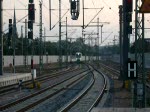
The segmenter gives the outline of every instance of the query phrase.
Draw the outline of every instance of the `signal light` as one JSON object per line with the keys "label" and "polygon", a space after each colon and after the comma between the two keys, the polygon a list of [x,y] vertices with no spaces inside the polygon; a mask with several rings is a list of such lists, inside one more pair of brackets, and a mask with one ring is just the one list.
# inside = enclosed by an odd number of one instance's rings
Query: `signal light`
{"label": "signal light", "polygon": [[33,29],[33,22],[32,21],[28,21],[28,29]]}
{"label": "signal light", "polygon": [[9,19],[9,36],[13,35],[12,34],[12,19]]}
{"label": "signal light", "polygon": [[12,30],[13,29],[12,26],[13,28],[12,23],[12,19],[9,19],[9,30],[8,35],[8,39],[7,43],[8,41],[8,46],[11,46],[11,42]]}
{"label": "signal light", "polygon": [[32,41],[33,37],[33,31],[29,31],[28,34],[28,39],[31,39]]}
{"label": "signal light", "polygon": [[71,3],[71,9],[74,10],[76,9],[76,3],[77,2],[73,1]]}
{"label": "signal light", "polygon": [[9,19],[9,24],[12,24],[12,19]]}
{"label": "signal light", "polygon": [[35,1],[33,0],[29,0],[29,3],[33,3]]}
{"label": "signal light", "polygon": [[128,13],[126,17],[126,21],[128,22],[132,22],[132,14],[130,13]]}
{"label": "signal light", "polygon": [[30,20],[34,21],[35,19],[35,13],[34,4],[29,4],[28,7],[28,12],[29,16],[28,14],[29,21]]}
{"label": "signal light", "polygon": [[125,0],[126,2],[126,12],[132,12],[133,8],[133,0]]}

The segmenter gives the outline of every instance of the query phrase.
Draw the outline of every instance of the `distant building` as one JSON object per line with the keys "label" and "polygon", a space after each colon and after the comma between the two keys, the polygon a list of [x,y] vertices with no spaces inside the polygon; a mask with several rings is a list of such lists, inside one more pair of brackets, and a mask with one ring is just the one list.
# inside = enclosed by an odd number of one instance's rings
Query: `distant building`
{"label": "distant building", "polygon": [[18,36],[16,24],[16,15],[15,10],[14,8],[14,13],[13,26],[13,36],[11,37],[15,36],[14,37],[18,38]]}

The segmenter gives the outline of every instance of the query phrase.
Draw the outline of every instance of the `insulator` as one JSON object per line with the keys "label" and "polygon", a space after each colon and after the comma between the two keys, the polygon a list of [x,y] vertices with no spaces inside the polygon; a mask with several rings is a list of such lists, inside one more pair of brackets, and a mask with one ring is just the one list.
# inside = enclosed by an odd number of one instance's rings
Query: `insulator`
{"label": "insulator", "polygon": [[70,0],[70,9],[71,15],[73,20],[77,20],[79,16],[80,8],[80,0]]}

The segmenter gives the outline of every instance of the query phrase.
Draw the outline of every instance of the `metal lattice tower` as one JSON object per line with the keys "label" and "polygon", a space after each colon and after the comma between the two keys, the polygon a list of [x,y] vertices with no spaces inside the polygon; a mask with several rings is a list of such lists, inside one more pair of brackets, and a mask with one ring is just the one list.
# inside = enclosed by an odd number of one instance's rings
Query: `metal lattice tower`
{"label": "metal lattice tower", "polygon": [[59,0],[59,67],[63,66],[62,65],[62,55],[61,42],[61,0]]}
{"label": "metal lattice tower", "polygon": [[1,0],[0,3],[0,75],[3,75],[3,38],[2,34],[3,28],[3,22],[2,24],[3,20],[2,7],[3,1]]}
{"label": "metal lattice tower", "polygon": [[66,18],[66,68],[68,65],[68,30],[67,26],[68,22],[67,21],[67,16]]}
{"label": "metal lattice tower", "polygon": [[38,22],[40,22],[39,26],[39,30],[40,44],[40,54],[39,59],[40,61],[39,62],[40,68],[40,72],[41,74],[41,70],[43,66],[43,54],[42,41],[43,40],[42,37],[42,0],[40,2],[40,21]]}
{"label": "metal lattice tower", "polygon": [[[136,83],[139,83],[143,85],[143,91],[145,91],[145,66],[144,51],[144,14],[139,13],[139,10],[141,9],[139,9],[142,3],[142,1],[140,0],[135,0],[135,9],[136,7],[135,12],[135,61],[136,59],[138,66],[137,64],[138,70],[138,78]],[[142,107],[145,107],[145,92],[143,92],[142,100],[141,105],[142,103]],[[135,96],[136,101],[138,100],[137,96],[136,98]],[[137,106],[136,104],[135,106]]]}
{"label": "metal lattice tower", "polygon": [[22,56],[24,52],[23,51],[23,26],[21,26],[21,37],[22,41],[21,39],[22,43],[21,46],[22,44]]}
{"label": "metal lattice tower", "polygon": [[27,19],[25,19],[25,39],[24,52],[24,64],[26,69],[27,65],[27,59],[28,50],[28,46],[27,42],[28,44],[27,39]]}
{"label": "metal lattice tower", "polygon": [[99,40],[100,36],[99,38],[99,18],[97,18],[97,43],[96,44],[98,48],[97,49],[98,53],[96,54],[97,58],[96,56],[97,59],[95,60],[99,60],[99,46],[100,48],[99,44],[100,46]]}

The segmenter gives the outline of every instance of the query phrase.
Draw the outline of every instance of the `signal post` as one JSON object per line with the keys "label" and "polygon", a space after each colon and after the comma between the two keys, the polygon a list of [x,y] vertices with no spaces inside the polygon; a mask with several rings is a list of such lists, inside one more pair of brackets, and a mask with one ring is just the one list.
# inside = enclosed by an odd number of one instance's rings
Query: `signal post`
{"label": "signal post", "polygon": [[30,43],[31,41],[31,72],[33,84],[33,87],[35,87],[34,73],[34,69],[33,62],[34,64],[33,59],[33,49],[34,51],[33,42],[33,24],[35,20],[35,13],[34,0],[29,0],[28,11],[28,27],[29,31],[28,32],[28,38]]}

